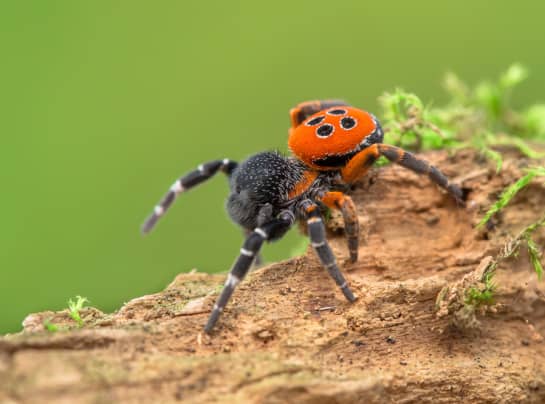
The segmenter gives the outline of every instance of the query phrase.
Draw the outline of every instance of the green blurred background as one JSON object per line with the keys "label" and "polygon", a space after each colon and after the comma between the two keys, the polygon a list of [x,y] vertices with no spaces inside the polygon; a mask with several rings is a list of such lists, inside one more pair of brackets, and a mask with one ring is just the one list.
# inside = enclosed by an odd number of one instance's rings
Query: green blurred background
{"label": "green blurred background", "polygon": [[[438,104],[445,100],[439,81],[448,69],[471,81],[496,76],[515,60],[527,65],[531,75],[516,95],[519,104],[545,99],[544,19],[545,3],[465,1],[448,2],[286,1],[263,2],[247,1],[204,2],[176,1],[149,2],[133,1],[5,1],[0,7],[1,160],[0,333],[16,331],[27,312],[65,308],[67,299],[78,294],[88,297],[94,306],[111,311],[133,297],[162,289],[176,274],[195,268],[206,272],[228,271],[243,238],[223,212],[228,183],[220,176],[182,197],[150,236],[140,236],[139,225],[177,176],[210,159],[228,157],[238,160],[263,149],[286,149],[288,109],[299,101],[329,97],[343,98],[375,112],[380,93],[400,86]],[[268,260],[285,258],[298,238],[293,234],[264,251]]]}

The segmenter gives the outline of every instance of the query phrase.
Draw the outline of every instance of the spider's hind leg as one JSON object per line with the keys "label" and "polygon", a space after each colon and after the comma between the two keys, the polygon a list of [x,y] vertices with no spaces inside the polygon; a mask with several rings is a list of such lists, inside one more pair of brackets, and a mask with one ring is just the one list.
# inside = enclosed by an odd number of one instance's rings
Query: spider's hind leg
{"label": "spider's hind leg", "polygon": [[[263,264],[263,260],[262,256],[258,251],[255,255],[255,257],[251,267],[251,270],[254,270],[260,268]],[[249,237],[252,234],[253,230],[244,229],[244,234],[245,238]]]}
{"label": "spider's hind leg", "polygon": [[[273,219],[273,206],[269,203],[264,204],[259,211],[257,219],[257,226],[260,227],[269,222]],[[253,262],[252,269],[256,269],[262,266],[264,262],[260,253],[257,253]],[[247,237],[252,233],[253,229],[245,229],[243,234]]]}
{"label": "spider's hind leg", "polygon": [[141,230],[143,234],[150,232],[158,221],[160,217],[164,215],[179,194],[201,183],[215,175],[220,170],[230,176],[239,163],[226,159],[223,160],[215,160],[199,165],[197,170],[192,171],[176,180],[164,197],[155,207],[152,213],[146,220],[142,226]]}
{"label": "spider's hind leg", "polygon": [[280,213],[279,217],[272,220],[253,230],[246,239],[240,251],[240,254],[234,264],[229,274],[224,287],[215,305],[204,329],[205,333],[210,333],[239,282],[245,277],[251,266],[255,258],[258,254],[264,242],[274,240],[282,237],[295,221],[295,217],[291,211],[286,210]]}

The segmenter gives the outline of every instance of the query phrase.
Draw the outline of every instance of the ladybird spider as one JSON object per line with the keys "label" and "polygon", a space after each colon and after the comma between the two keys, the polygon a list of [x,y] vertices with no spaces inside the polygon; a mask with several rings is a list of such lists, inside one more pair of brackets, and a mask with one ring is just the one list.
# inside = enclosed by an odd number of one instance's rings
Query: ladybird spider
{"label": "ladybird spider", "polygon": [[449,193],[462,205],[462,192],[458,186],[451,184],[442,172],[432,165],[397,147],[383,144],[383,132],[375,115],[350,106],[341,100],[303,102],[290,111],[291,125],[289,132],[289,147],[294,156],[287,157],[275,152],[262,152],[251,156],[240,164],[228,159],[212,161],[201,165],[195,170],[177,180],[142,226],[143,233],[148,233],[171,205],[179,194],[208,179],[221,170],[230,178],[230,192],[226,204],[227,211],[232,220],[243,228],[247,236],[205,327],[205,332],[210,333],[238,283],[245,277],[265,241],[273,241],[282,237],[296,220],[306,221],[310,241],[322,264],[350,302],[355,301],[355,297],[338,266],[334,255],[327,241],[320,206],[339,210],[343,216],[351,263],[358,260],[359,228],[355,206],[351,198],[343,192],[346,187],[365,175],[379,157],[384,156],[389,160],[420,174],[427,174],[430,179]]}

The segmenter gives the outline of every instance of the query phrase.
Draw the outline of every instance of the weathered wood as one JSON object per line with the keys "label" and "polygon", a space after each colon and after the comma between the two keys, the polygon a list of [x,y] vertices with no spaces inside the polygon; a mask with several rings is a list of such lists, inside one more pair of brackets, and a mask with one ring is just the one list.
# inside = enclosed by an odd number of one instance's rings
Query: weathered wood
{"label": "weathered wood", "polygon": [[[106,315],[94,309],[83,310],[84,329],[76,329],[66,312],[33,314],[26,319],[24,333],[0,338],[0,402],[9,402],[223,402],[298,403],[449,402],[545,402],[545,286],[538,283],[525,255],[504,262],[497,271],[496,304],[471,316],[466,326],[457,319],[455,329],[449,307],[462,308],[464,289],[474,284],[488,256],[495,256],[505,239],[542,215],[545,204],[545,187],[537,183],[522,191],[506,209],[492,232],[476,231],[474,226],[498,191],[521,175],[517,160],[508,160],[499,176],[471,152],[461,152],[452,158],[443,153],[430,153],[426,157],[452,177],[465,178],[463,187],[471,189],[467,209],[462,209],[427,180],[394,165],[377,170],[353,192],[363,233],[359,262],[342,267],[359,298],[353,305],[346,301],[310,251],[304,256],[268,266],[254,272],[238,287],[213,336],[202,334],[202,327],[226,275],[181,274],[162,292],[132,300],[114,314]],[[349,255],[338,218],[330,220],[332,243],[340,262]],[[451,301],[436,314],[436,296],[448,284]],[[44,319],[71,330],[50,333],[43,330]],[[536,236],[543,246],[543,231]]]}

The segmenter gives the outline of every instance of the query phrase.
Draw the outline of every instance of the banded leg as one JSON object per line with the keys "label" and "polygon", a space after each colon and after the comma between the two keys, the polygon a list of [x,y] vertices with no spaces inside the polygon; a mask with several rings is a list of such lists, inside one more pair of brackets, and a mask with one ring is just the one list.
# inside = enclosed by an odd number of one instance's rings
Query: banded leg
{"label": "banded leg", "polygon": [[290,115],[292,128],[296,127],[307,118],[315,113],[328,108],[336,106],[348,106],[349,104],[342,100],[317,100],[315,101],[309,101],[301,103],[296,106],[290,110]]}
{"label": "banded leg", "polygon": [[246,239],[240,251],[240,254],[234,264],[229,274],[224,287],[215,305],[204,329],[205,333],[210,333],[239,282],[243,279],[249,270],[264,241],[274,240],[283,235],[291,227],[295,220],[294,214],[287,210],[280,213],[279,217],[255,229]]}
{"label": "banded leg", "polygon": [[197,169],[176,180],[162,200],[156,205],[152,214],[145,221],[141,228],[142,233],[146,234],[151,231],[161,216],[164,215],[179,194],[193,187],[210,178],[220,170],[229,176],[239,163],[226,159],[223,160],[216,160],[199,165]]}
{"label": "banded leg", "polygon": [[312,246],[316,252],[322,264],[327,270],[329,274],[340,288],[347,300],[351,302],[355,301],[356,299],[348,284],[337,265],[335,257],[326,239],[325,227],[318,206],[312,201],[307,199],[302,202],[300,206],[301,212],[303,216],[307,221],[308,231]]}
{"label": "banded leg", "polygon": [[352,183],[362,176],[366,174],[369,169],[380,156],[384,156],[389,160],[419,174],[427,174],[429,179],[447,191],[459,204],[464,205],[462,190],[456,184],[451,184],[445,175],[437,168],[425,160],[419,159],[409,152],[397,147],[378,143],[380,144],[374,144],[364,149],[360,152],[342,169],[341,174],[344,181],[348,183]]}
{"label": "banded leg", "polygon": [[[256,269],[262,266],[263,265],[263,261],[262,257],[260,253],[257,253],[253,261],[251,269]],[[245,238],[246,238],[251,235],[253,231],[251,230],[244,229],[243,232]]]}
{"label": "banded leg", "polygon": [[359,224],[357,214],[356,207],[353,201],[349,196],[337,191],[331,191],[333,192],[328,192],[320,199],[324,204],[330,208],[340,210],[343,218],[350,257],[350,262],[356,262],[358,258],[359,236]]}

